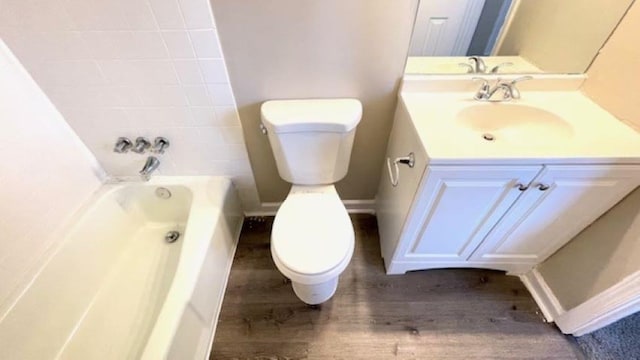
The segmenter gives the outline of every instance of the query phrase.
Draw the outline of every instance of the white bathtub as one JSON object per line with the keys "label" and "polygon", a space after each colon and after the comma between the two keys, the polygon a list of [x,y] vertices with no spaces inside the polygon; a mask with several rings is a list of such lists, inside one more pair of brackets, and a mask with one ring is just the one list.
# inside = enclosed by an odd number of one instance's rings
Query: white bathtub
{"label": "white bathtub", "polygon": [[[243,216],[235,190],[228,179],[216,177],[157,177],[146,183],[122,183],[105,185],[87,207],[74,220],[68,234],[13,306],[0,318],[0,359],[203,359],[207,357],[242,222]],[[178,231],[181,235],[175,243],[167,243],[164,235],[169,231]],[[164,199],[157,194],[157,188],[167,189],[172,195]]]}

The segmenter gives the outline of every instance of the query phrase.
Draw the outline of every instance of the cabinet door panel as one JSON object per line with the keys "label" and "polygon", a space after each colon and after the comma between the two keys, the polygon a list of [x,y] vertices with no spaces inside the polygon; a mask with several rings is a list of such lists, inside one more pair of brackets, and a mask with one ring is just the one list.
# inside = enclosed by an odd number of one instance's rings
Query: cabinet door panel
{"label": "cabinet door panel", "polygon": [[516,185],[517,183],[528,184],[540,170],[541,166],[527,166],[523,167],[513,166],[506,167],[494,166],[433,166],[428,168],[425,182],[418,198],[419,203],[414,214],[420,214],[412,217],[407,230],[413,240],[404,242],[408,246],[403,250],[404,260],[458,261],[467,259],[493,226],[521,194]]}
{"label": "cabinet door panel", "polygon": [[[522,195],[506,215],[499,222],[472,256],[473,261],[529,263],[533,265],[541,262],[571,239],[640,184],[640,166],[579,166],[546,166],[543,172],[534,181],[531,188]],[[542,184],[550,187],[543,191],[538,187]]]}

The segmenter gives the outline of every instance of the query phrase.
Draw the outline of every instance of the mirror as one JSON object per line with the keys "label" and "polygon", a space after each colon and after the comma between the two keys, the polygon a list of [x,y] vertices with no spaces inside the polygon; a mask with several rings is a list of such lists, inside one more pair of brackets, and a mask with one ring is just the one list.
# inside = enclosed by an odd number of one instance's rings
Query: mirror
{"label": "mirror", "polygon": [[[634,0],[451,0],[421,0],[417,12],[405,73],[412,74],[462,74],[474,72],[497,73],[584,73]],[[480,66],[469,56],[480,56],[486,66]]]}

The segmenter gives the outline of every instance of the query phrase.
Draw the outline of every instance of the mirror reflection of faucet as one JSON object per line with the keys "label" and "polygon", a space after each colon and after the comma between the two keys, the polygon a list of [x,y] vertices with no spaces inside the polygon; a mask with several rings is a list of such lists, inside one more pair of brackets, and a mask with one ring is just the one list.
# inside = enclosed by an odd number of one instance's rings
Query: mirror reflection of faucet
{"label": "mirror reflection of faucet", "polygon": [[514,64],[511,62],[505,62],[497,65],[492,68],[488,71],[488,69],[484,61],[481,57],[477,56],[472,56],[467,59],[471,62],[469,63],[459,63],[458,65],[462,67],[467,67],[467,73],[478,74],[482,74],[486,73],[497,74],[501,67],[511,66]]}

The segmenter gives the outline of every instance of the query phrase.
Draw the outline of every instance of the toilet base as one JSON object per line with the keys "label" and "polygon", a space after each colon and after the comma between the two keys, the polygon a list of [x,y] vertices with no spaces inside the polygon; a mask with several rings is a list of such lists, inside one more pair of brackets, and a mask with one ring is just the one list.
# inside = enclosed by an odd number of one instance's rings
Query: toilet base
{"label": "toilet base", "polygon": [[298,298],[307,304],[312,305],[318,305],[330,299],[335,294],[338,283],[338,277],[334,278],[322,283],[309,285],[295,282],[292,281],[292,286],[294,291]]}

